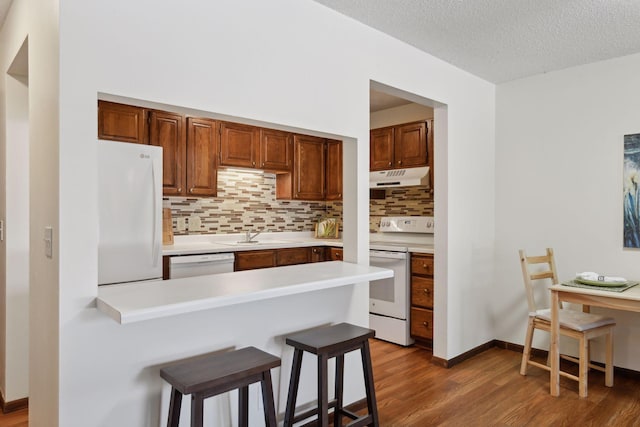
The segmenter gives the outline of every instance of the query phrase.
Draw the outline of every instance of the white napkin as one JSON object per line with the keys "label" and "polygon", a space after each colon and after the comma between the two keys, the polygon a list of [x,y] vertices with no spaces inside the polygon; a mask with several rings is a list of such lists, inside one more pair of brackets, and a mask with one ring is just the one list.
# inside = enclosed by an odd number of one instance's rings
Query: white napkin
{"label": "white napkin", "polygon": [[624,283],[628,281],[622,277],[606,276],[600,275],[594,272],[584,272],[582,273],[576,273],[576,277],[584,280],[595,281],[601,281],[613,283]]}

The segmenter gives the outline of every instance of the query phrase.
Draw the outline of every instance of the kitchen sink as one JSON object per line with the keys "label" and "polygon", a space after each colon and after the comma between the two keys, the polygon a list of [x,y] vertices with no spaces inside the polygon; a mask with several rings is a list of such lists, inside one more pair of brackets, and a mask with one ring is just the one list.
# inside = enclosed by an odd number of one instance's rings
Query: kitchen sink
{"label": "kitchen sink", "polygon": [[270,240],[250,241],[237,241],[215,242],[222,245],[235,246],[259,246],[272,245],[289,244],[293,242],[285,240],[275,240],[268,239]]}

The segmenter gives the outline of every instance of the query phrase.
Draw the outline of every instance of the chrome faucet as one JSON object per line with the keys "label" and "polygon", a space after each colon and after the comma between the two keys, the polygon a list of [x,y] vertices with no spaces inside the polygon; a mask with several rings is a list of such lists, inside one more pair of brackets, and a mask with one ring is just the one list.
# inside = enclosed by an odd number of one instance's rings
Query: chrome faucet
{"label": "chrome faucet", "polygon": [[252,242],[261,232],[262,231],[258,231],[255,233],[253,235],[251,230],[245,232],[245,238],[244,242]]}

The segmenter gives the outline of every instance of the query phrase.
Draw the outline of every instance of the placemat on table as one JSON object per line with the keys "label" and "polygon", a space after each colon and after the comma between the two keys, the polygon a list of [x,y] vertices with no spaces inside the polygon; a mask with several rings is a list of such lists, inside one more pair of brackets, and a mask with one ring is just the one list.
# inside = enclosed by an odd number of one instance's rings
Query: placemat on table
{"label": "placemat on table", "polygon": [[579,283],[573,280],[563,282],[560,284],[567,286],[582,288],[587,289],[607,291],[614,292],[622,292],[632,287],[636,286],[640,282],[629,282],[628,284],[621,286],[602,286],[590,285]]}

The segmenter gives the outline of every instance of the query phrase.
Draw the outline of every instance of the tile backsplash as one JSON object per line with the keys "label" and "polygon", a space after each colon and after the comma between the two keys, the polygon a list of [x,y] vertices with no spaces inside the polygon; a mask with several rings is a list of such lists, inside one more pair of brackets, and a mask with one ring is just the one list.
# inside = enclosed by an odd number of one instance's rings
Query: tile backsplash
{"label": "tile backsplash", "polygon": [[[197,234],[213,234],[236,233],[251,230],[270,232],[293,231],[313,231],[316,221],[326,215],[326,202],[289,201],[275,200],[275,175],[259,172],[219,169],[218,174],[218,198],[168,197],[163,198],[163,207],[172,209],[174,235]],[[178,221],[182,218],[185,222],[185,230],[179,230]]]}
{"label": "tile backsplash", "polygon": [[378,232],[381,217],[388,216],[433,216],[434,206],[433,193],[425,186],[417,186],[413,187],[403,187],[387,188],[385,199],[370,199],[369,230],[373,233]]}
{"label": "tile backsplash", "polygon": [[[174,235],[199,234],[213,234],[236,233],[252,230],[268,232],[297,231],[313,231],[317,221],[324,217],[342,218],[342,202],[284,201],[275,199],[275,175],[259,172],[219,169],[218,174],[218,197],[212,198],[177,197],[164,197],[163,207],[172,209]],[[371,232],[377,232],[381,216],[400,216],[433,215],[433,196],[426,187],[387,188],[385,200],[371,200],[369,228]],[[184,222],[185,228],[181,231],[178,225],[179,221]]]}

